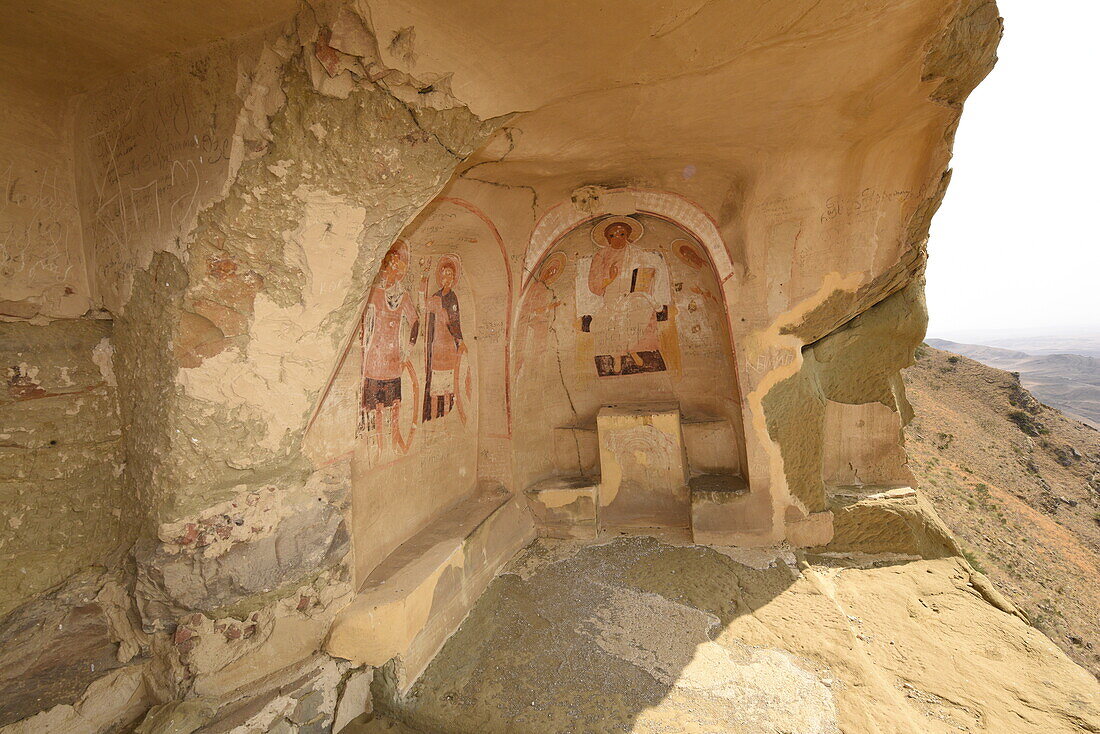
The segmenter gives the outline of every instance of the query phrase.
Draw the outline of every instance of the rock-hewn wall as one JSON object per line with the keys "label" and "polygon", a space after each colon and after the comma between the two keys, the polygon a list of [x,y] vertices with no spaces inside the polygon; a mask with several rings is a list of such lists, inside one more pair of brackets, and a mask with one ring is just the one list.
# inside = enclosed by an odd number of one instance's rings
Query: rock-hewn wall
{"label": "rock-hewn wall", "polygon": [[[9,393],[0,399],[5,446],[0,552],[19,573],[0,586],[4,634],[28,651],[69,644],[24,631],[42,620],[77,615],[99,669],[74,672],[52,657],[32,672],[5,660],[13,679],[40,675],[63,682],[10,710],[18,732],[49,726],[102,729],[126,724],[159,701],[143,732],[193,731],[205,725],[313,732],[362,707],[368,673],[318,653],[334,617],[353,597],[352,544],[359,537],[359,575],[478,480],[514,485],[510,403],[516,306],[528,244],[541,218],[567,205],[591,215],[638,213],[650,192],[686,203],[667,218],[698,216],[726,257],[716,297],[727,311],[744,422],[735,431],[752,491],[743,538],[755,544],[783,540],[791,524],[824,509],[824,473],[858,480],[902,476],[892,415],[906,411],[897,375],[924,329],[920,279],[928,221],[944,191],[950,141],[962,99],[991,66],[999,25],[993,5],[982,0],[870,9],[838,3],[743,25],[772,41],[747,63],[734,63],[751,40],[700,13],[686,20],[632,17],[623,31],[654,39],[668,66],[624,86],[619,58],[594,71],[579,51],[555,57],[561,72],[548,81],[525,47],[506,48],[512,16],[479,20],[494,52],[471,45],[470,23],[412,3],[305,7],[290,22],[154,63],[65,104],[26,105],[0,129],[12,152],[0,205],[0,314],[21,321],[0,323]],[[451,248],[492,284],[458,293],[476,300],[478,420],[462,450],[472,467],[444,493],[380,487],[397,472],[353,475],[353,431],[338,429],[347,402],[319,415],[386,251],[403,231],[427,258]],[[874,416],[873,450],[829,443],[826,427],[861,421]],[[714,89],[732,89],[729,118],[715,119]],[[440,205],[416,218],[439,194],[468,203],[460,216]],[[676,49],[696,36],[703,55],[689,63]],[[486,277],[495,247],[508,274]],[[93,305],[113,319],[45,319],[80,316]],[[110,565],[90,580],[74,573],[94,564]],[[451,226],[481,208],[483,224]],[[113,553],[137,542],[125,563]],[[377,538],[369,530],[400,516]],[[485,117],[527,109],[513,120]]]}
{"label": "rock-hewn wall", "polygon": [[[825,465],[826,443],[831,436],[825,429],[828,402],[852,406],[876,403],[904,416],[909,412],[899,371],[912,364],[913,351],[923,337],[927,321],[923,297],[923,283],[918,281],[900,292],[875,305],[835,331],[802,349],[802,366],[798,372],[775,386],[763,399],[770,434],[782,451],[786,477],[791,494],[811,513],[826,510]],[[866,484],[889,483],[889,477],[867,474],[862,479]],[[900,417],[894,429],[893,442],[900,441],[901,421]],[[905,476],[899,471],[893,479],[904,482]],[[855,425],[844,425],[846,431],[855,431]]]}
{"label": "rock-hewn wall", "polygon": [[0,322],[0,357],[4,372],[4,390],[0,398],[0,522],[6,531],[0,537],[0,560],[5,570],[0,579],[0,615],[82,569],[123,552],[132,541],[136,526],[132,500],[123,483],[122,435],[112,363],[111,321],[75,319],[36,325],[25,322]]}
{"label": "rock-hewn wall", "polygon": [[10,83],[0,83],[0,103],[6,111],[0,122],[0,301],[0,316],[28,319],[38,315],[70,318],[80,316],[89,308],[90,303],[73,171],[72,138],[73,115],[71,105],[45,89],[29,90]]}
{"label": "rock-hewn wall", "polygon": [[[54,530],[45,538],[41,504],[12,484],[11,525],[27,524],[5,547],[24,554],[73,546],[66,567],[17,584],[30,595],[85,564],[77,538],[99,559],[122,525],[138,542],[136,601],[165,699],[190,691],[213,699],[200,718],[207,721],[230,709],[235,693],[282,669],[305,670],[348,592],[347,459],[318,467],[301,453],[302,436],[365,292],[389,243],[444,184],[454,167],[491,128],[459,107],[415,92],[422,84],[378,66],[370,33],[355,12],[305,10],[289,25],[153,65],[86,95],[77,107],[75,131],[79,196],[91,277],[98,302],[115,314],[115,334],[103,349],[113,353],[125,439],[120,439],[117,407],[101,408],[95,426],[129,462],[96,463],[89,482],[110,474],[112,494],[99,513],[82,513],[99,499],[89,487],[86,506],[53,502]],[[43,369],[11,373],[12,392],[56,389],[87,386],[75,356],[87,346],[55,324],[32,345],[10,343],[19,353],[31,347]],[[283,712],[299,725],[330,725],[342,672],[326,683],[321,713]],[[38,446],[29,446],[18,471],[52,472]],[[76,715],[86,703],[59,695],[43,695],[34,710],[61,704]],[[51,334],[68,352],[50,363],[42,357]],[[12,427],[44,421],[21,410]],[[3,325],[34,335],[41,327]],[[82,420],[66,427],[74,434],[87,429]],[[83,409],[92,423],[92,394]]]}

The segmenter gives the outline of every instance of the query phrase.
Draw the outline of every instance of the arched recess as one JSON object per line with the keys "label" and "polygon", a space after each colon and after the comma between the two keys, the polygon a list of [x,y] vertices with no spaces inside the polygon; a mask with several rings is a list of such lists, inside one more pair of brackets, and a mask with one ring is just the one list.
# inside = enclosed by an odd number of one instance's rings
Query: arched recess
{"label": "arched recess", "polygon": [[473,204],[462,199],[442,197],[431,203],[400,235],[381,264],[378,277],[364,295],[360,315],[307,432],[307,448],[317,464],[351,455],[351,526],[357,581],[361,581],[391,552],[460,501],[474,494],[480,483],[510,484],[508,455],[511,426],[508,366],[510,315],[513,301],[511,267],[495,224]]}
{"label": "arched recess", "polygon": [[[535,226],[525,257],[525,272],[512,329],[515,470],[517,484],[522,487],[549,476],[578,474],[587,477],[599,471],[595,445],[595,415],[602,405],[629,403],[678,403],[683,414],[689,459],[693,472],[744,474],[745,463],[741,399],[724,285],[733,272],[730,258],[712,218],[697,205],[676,194],[626,188],[600,191],[590,199],[568,201],[550,210]],[[633,298],[635,289],[649,288],[652,302],[635,299],[638,312],[654,309],[654,316],[629,327],[648,333],[649,343],[638,348],[600,346],[599,317],[589,312],[607,307],[598,276],[593,275],[600,237],[593,232],[618,216],[638,224],[641,234],[627,246],[649,264],[631,271],[643,274],[621,288]],[[600,355],[600,351],[622,351],[633,356]],[[638,283],[639,278],[653,278],[653,285]]]}
{"label": "arched recess", "polygon": [[694,235],[707,252],[720,282],[724,282],[733,274],[732,261],[713,218],[699,205],[678,194],[638,188],[624,187],[593,192],[593,198],[585,201],[566,201],[547,211],[538,221],[530,239],[524,262],[524,287],[532,276],[535,266],[555,243],[568,232],[586,221],[612,214],[626,215],[636,213],[650,214],[674,222]]}

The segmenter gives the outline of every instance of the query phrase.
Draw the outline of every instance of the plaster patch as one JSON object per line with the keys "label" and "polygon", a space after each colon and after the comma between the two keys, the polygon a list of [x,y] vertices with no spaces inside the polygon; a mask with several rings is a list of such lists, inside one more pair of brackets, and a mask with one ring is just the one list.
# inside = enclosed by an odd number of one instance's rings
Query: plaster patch
{"label": "plaster patch", "polygon": [[94,364],[98,367],[103,378],[107,385],[111,387],[116,387],[117,385],[113,367],[114,350],[110,338],[104,337],[93,347],[91,358]]}
{"label": "plaster patch", "polygon": [[312,399],[323,387],[337,350],[324,325],[328,316],[343,304],[352,284],[352,274],[367,211],[327,192],[300,187],[295,193],[305,206],[298,228],[285,234],[284,262],[302,271],[304,283],[298,302],[283,307],[262,292],[256,296],[249,344],[245,353],[235,348],[226,350],[195,367],[180,370],[179,380],[188,396],[232,408],[242,408],[266,425],[266,432],[257,443],[265,449],[277,452],[287,434],[300,428],[304,416],[312,409]]}

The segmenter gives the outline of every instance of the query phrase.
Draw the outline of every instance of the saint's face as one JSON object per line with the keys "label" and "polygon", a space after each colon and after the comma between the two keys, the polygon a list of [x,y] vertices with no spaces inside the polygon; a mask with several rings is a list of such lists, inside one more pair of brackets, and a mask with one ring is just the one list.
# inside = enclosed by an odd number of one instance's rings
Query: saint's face
{"label": "saint's face", "polygon": [[621,249],[628,246],[631,229],[626,224],[617,223],[611,225],[605,230],[604,235],[609,245],[615,249]]}
{"label": "saint's face", "polygon": [[387,258],[382,267],[382,282],[385,287],[390,287],[402,279],[408,266],[402,257],[395,255]]}
{"label": "saint's face", "polygon": [[448,267],[440,268],[439,275],[439,282],[441,287],[444,291],[448,291],[453,287],[456,276],[454,270]]}
{"label": "saint's face", "polygon": [[539,275],[539,280],[543,283],[547,285],[551,284],[561,273],[561,268],[555,263],[544,268]]}

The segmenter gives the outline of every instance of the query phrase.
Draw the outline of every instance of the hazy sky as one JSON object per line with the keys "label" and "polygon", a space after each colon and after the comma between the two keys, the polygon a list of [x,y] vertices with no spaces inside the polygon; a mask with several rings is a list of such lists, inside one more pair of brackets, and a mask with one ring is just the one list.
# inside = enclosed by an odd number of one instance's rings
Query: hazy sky
{"label": "hazy sky", "polygon": [[1024,334],[1100,332],[1100,103],[1100,54],[1094,33],[1100,25],[1100,3],[1095,0],[998,0],[1005,27],[997,66],[966,102],[954,149],[953,176],[944,203],[932,222],[927,287],[931,337],[963,339]]}

